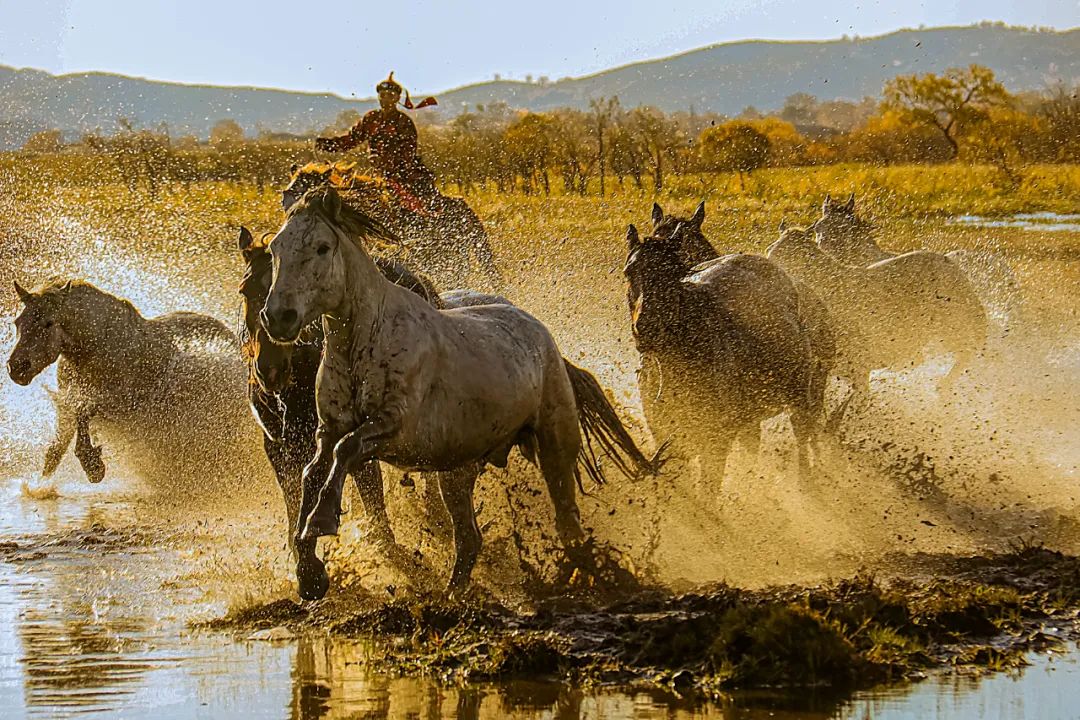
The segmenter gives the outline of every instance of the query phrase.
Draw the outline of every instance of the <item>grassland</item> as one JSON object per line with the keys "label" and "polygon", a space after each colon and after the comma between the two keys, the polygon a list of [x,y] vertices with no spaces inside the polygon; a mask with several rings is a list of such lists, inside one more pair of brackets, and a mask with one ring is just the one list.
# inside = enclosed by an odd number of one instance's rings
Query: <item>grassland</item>
{"label": "grassland", "polygon": [[[959,584],[885,586],[865,580],[764,592],[715,588],[694,598],[640,597],[638,607],[603,613],[613,635],[639,643],[612,646],[620,655],[571,653],[576,636],[554,632],[566,615],[527,616],[471,606],[444,611],[415,603],[338,613],[332,604],[313,609],[285,605],[239,620],[246,627],[283,623],[303,627],[334,625],[344,632],[374,633],[387,639],[387,660],[403,671],[486,676],[551,674],[572,677],[650,677],[663,684],[692,683],[704,687],[833,681],[860,684],[909,675],[931,665],[1006,667],[1040,643],[1038,621],[1080,603],[1072,589],[1078,569],[1075,559],[1035,550],[1004,557]],[[969,226],[947,222],[960,214],[1005,217],[1019,213],[1080,211],[1080,167],[1028,167],[1020,184],[1010,184],[993,168],[950,165],[897,167],[840,166],[762,170],[741,185],[732,175],[676,177],[659,197],[626,184],[606,196],[472,194],[466,197],[487,226],[511,298],[551,325],[565,353],[594,370],[634,414],[633,370],[637,360],[630,338],[623,287],[624,236],[628,222],[647,228],[652,201],[688,214],[701,198],[707,202],[706,233],[722,251],[764,251],[782,217],[799,224],[814,219],[825,193],[857,193],[861,210],[878,225],[882,245],[893,249],[983,247],[1003,253],[1017,269],[1038,322],[1055,337],[1074,327],[1080,281],[1080,234]],[[83,276],[133,300],[143,309],[196,309],[233,321],[241,262],[234,245],[239,224],[266,231],[281,223],[279,197],[272,187],[222,182],[164,186],[155,193],[11,155],[0,157],[0,284],[17,277],[31,285],[50,275]],[[892,548],[903,534],[904,550],[982,551],[991,535],[1001,541],[1003,512],[982,499],[958,506],[974,515],[993,508],[996,515],[954,525],[945,546],[939,538],[952,510],[917,504],[902,512],[903,491],[852,473],[793,502],[790,488],[748,473],[726,507],[715,511],[712,487],[699,496],[673,483],[665,492],[612,485],[603,496],[581,500],[587,523],[626,545],[626,557],[641,569],[654,561],[671,577],[693,577],[695,571],[758,587],[854,572],[862,560],[855,550]],[[498,527],[487,531],[488,551],[477,570],[478,582],[499,594],[497,559],[512,547]],[[1047,489],[1016,484],[1007,501],[1040,511],[1054,499]],[[348,535],[330,561],[338,583],[350,559],[344,549],[354,536]],[[988,454],[1002,442],[996,436],[987,444],[972,443],[968,455]],[[665,540],[655,558],[644,552],[651,532]],[[491,493],[484,512],[495,518],[506,506]],[[997,632],[1011,633],[1015,642],[1003,647],[986,641]],[[550,527],[543,502],[535,504],[537,523]],[[400,619],[400,633],[379,625],[380,618]],[[814,646],[786,644],[793,631]],[[11,292],[0,303],[8,315],[16,305]],[[969,475],[981,483],[985,474],[979,465]],[[636,623],[640,633],[626,634],[624,622]]]}

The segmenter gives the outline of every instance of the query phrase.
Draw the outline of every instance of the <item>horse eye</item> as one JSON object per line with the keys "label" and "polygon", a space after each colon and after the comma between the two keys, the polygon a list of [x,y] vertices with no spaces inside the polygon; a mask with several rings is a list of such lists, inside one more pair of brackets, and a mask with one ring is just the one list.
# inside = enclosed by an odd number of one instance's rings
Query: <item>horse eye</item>
{"label": "horse eye", "polygon": [[318,247],[317,252],[319,256],[325,255],[330,250],[330,246],[325,244]]}
{"label": "horse eye", "polygon": [[54,325],[53,321],[49,320],[44,323],[44,324],[45,329],[49,329]]}

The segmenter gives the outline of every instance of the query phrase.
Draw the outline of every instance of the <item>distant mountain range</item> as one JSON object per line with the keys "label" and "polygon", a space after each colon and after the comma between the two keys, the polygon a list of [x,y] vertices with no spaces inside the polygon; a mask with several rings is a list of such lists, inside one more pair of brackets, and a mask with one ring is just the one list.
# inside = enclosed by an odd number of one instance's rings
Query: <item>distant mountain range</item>
{"label": "distant mountain range", "polygon": [[[668,111],[692,109],[734,115],[750,104],[762,109],[778,109],[789,94],[805,91],[823,100],[877,96],[887,80],[899,74],[929,72],[976,63],[989,66],[1011,91],[1041,89],[1054,80],[1080,81],[1080,28],[1066,31],[1037,31],[982,24],[974,27],[903,30],[878,37],[812,42],[747,41],[719,44],[670,57],[632,64],[583,77],[542,83],[501,80],[470,85],[439,93],[441,111],[454,114],[477,104],[504,102],[513,107],[540,110],[562,107],[586,108],[590,98],[618,95],[624,106],[652,105]],[[146,128],[166,123],[174,135],[192,134],[204,138],[217,120],[235,119],[250,134],[261,128],[275,132],[305,133],[327,125],[344,109],[364,110],[374,106],[373,100],[348,100],[335,95],[253,88],[185,85],[102,73],[80,73],[56,76],[39,70],[0,66],[0,149],[18,148],[35,131],[59,127],[70,139],[95,128],[112,133],[123,116]]]}

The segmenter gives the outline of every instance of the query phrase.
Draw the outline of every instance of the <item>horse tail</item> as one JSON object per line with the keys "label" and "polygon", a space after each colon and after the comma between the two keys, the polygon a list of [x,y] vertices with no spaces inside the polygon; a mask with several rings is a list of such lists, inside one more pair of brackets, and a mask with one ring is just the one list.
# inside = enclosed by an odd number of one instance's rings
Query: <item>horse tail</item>
{"label": "horse tail", "polygon": [[597,447],[608,456],[623,475],[632,480],[644,475],[656,473],[662,464],[661,456],[667,445],[662,445],[651,459],[646,457],[629,434],[596,378],[590,372],[576,366],[564,358],[564,364],[573,389],[583,440],[578,457],[578,464],[593,481],[603,485],[605,478],[596,454]]}

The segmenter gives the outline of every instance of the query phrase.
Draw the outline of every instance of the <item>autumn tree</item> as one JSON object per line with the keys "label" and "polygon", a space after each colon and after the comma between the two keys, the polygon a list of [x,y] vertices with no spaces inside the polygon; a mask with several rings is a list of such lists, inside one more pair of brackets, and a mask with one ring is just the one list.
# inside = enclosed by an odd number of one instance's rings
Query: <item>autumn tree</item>
{"label": "autumn tree", "polygon": [[591,129],[597,141],[597,157],[599,169],[600,189],[600,195],[605,196],[605,172],[606,168],[605,135],[620,107],[618,97],[596,98],[589,101],[589,117],[591,124]]}
{"label": "autumn tree", "polygon": [[63,146],[63,136],[61,131],[57,129],[39,131],[33,134],[26,140],[22,147],[22,151],[30,153],[55,153],[60,151]]}
{"label": "autumn tree", "polygon": [[1045,120],[1049,136],[1054,148],[1054,159],[1060,162],[1080,162],[1080,85],[1070,86],[1060,82],[1050,87],[1045,99],[1038,104],[1034,112]]}
{"label": "autumn tree", "polygon": [[951,148],[950,159],[955,159],[959,154],[959,139],[965,127],[985,118],[990,108],[1008,104],[1009,96],[1003,85],[995,79],[992,70],[977,64],[964,69],[950,69],[940,76],[929,73],[922,75],[903,75],[890,80],[884,87],[884,105],[887,109],[897,111],[905,122],[936,128]]}
{"label": "autumn tree", "polygon": [[799,92],[788,96],[779,114],[780,119],[794,125],[808,125],[815,124],[819,105],[817,98],[807,93]]}
{"label": "autumn tree", "polygon": [[560,169],[564,190],[568,192],[576,191],[583,196],[587,190],[587,182],[596,164],[597,155],[590,130],[590,120],[583,112],[572,109],[559,109],[550,114],[556,122],[557,132],[555,147],[556,151],[556,161]]}
{"label": "autumn tree", "polygon": [[653,107],[644,106],[636,108],[630,112],[626,120],[627,127],[640,141],[647,154],[652,170],[655,193],[663,190],[665,160],[670,158],[682,139],[677,124],[663,112]]}
{"label": "autumn tree", "polygon": [[554,119],[546,114],[526,112],[520,115],[506,130],[503,138],[516,170],[523,179],[525,193],[531,192],[534,177],[542,183],[545,194],[550,194],[549,169],[554,159],[557,129]]}
{"label": "autumn tree", "polygon": [[640,138],[635,134],[627,121],[627,116],[623,114],[613,126],[609,134],[609,154],[612,172],[616,175],[621,188],[624,177],[629,176],[633,179],[637,188],[642,188],[642,179],[648,154]]}
{"label": "autumn tree", "polygon": [[971,160],[990,164],[997,168],[1014,188],[1023,180],[1022,169],[1028,163],[1052,158],[1053,150],[1045,119],[1007,108],[992,108],[985,117],[968,128],[965,134],[964,155]]}
{"label": "autumn tree", "polygon": [[244,138],[244,132],[241,126],[235,120],[229,119],[223,119],[218,121],[212,126],[209,138],[211,145],[217,146],[229,143],[241,142]]}
{"label": "autumn tree", "polygon": [[705,129],[699,139],[699,152],[704,168],[711,171],[730,172],[734,171],[739,174],[741,188],[745,189],[743,174],[750,173],[766,164],[769,152],[769,141],[767,136],[745,121],[733,121]]}

